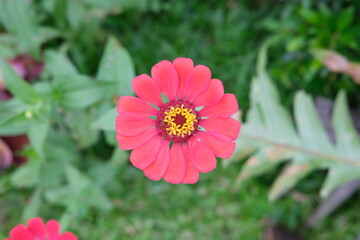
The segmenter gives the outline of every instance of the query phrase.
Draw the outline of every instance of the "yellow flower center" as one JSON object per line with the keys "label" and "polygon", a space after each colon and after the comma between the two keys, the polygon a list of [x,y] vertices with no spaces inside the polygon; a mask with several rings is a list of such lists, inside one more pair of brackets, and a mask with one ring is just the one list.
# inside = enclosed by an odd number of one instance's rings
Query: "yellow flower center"
{"label": "yellow flower center", "polygon": [[191,135],[191,133],[195,130],[194,126],[195,124],[198,120],[196,115],[194,114],[192,109],[185,108],[183,103],[180,107],[175,107],[171,106],[168,111],[164,112],[165,116],[163,121],[168,124],[167,125],[166,131],[167,129],[169,135],[179,136],[183,137],[187,135]]}

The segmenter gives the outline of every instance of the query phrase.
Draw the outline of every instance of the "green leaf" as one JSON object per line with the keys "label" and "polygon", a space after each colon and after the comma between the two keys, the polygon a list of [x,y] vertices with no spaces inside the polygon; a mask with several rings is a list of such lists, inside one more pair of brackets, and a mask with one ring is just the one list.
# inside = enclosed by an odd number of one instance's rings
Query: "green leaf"
{"label": "green leaf", "polygon": [[22,221],[26,221],[31,218],[39,216],[38,215],[42,205],[42,193],[39,187],[38,189],[36,189],[31,197],[29,202],[25,206],[25,207],[22,212],[22,216],[21,217]]}
{"label": "green leaf", "polygon": [[326,197],[336,188],[345,183],[360,177],[360,141],[359,136],[351,120],[344,93],[340,91],[335,104],[332,119],[337,141],[335,145],[331,143],[310,96],[303,92],[298,92],[295,97],[294,107],[295,127],[290,114],[281,104],[281,100],[274,85],[265,70],[266,60],[266,52],[269,42],[268,40],[259,53],[257,77],[253,79],[250,96],[251,100],[251,107],[247,116],[247,121],[243,125],[237,143],[236,149],[233,158],[245,157],[250,154],[249,158],[242,169],[238,179],[240,181],[266,172],[274,168],[281,162],[286,160],[290,162],[274,183],[269,195],[269,200],[275,200],[294,186],[309,173],[317,169],[329,169],[327,177],[320,193],[322,197]]}
{"label": "green leaf", "polygon": [[40,171],[42,163],[39,160],[35,159],[28,159],[28,163],[21,167],[16,169],[13,173],[11,177],[11,184],[19,188],[28,187],[33,187],[39,184],[40,182]]}
{"label": "green leaf", "polygon": [[100,81],[116,82],[116,84],[112,91],[108,93],[108,96],[111,96],[115,94],[118,96],[125,95],[132,95],[131,81],[135,77],[134,66],[131,57],[126,49],[122,47],[118,41],[114,37],[110,37],[107,42],[106,47],[99,66],[96,78]]}
{"label": "green leaf", "polygon": [[[335,106],[333,112],[333,124],[336,137],[336,155],[339,157],[345,156],[346,158],[351,159],[360,163],[360,139],[356,129],[354,126],[350,117],[350,113],[348,109],[347,104],[345,93],[342,90],[338,95],[335,102]],[[328,175],[322,188],[320,193],[324,197],[328,196],[336,188],[345,183],[352,181],[352,180],[360,178],[360,167],[355,167],[350,164],[341,164],[340,162],[336,162],[330,166]]]}
{"label": "green leaf", "polygon": [[31,2],[24,0],[18,0],[16,1],[0,1],[0,19],[3,24],[7,30],[17,36],[19,47],[19,52],[27,52],[34,49],[38,48],[39,44],[38,37],[39,29],[38,29],[36,16],[31,5]]}
{"label": "green leaf", "polygon": [[61,53],[53,51],[46,51],[45,54],[45,60],[46,64],[45,67],[45,71],[49,73],[53,76],[69,76],[78,74],[76,67],[75,67],[67,56]]}
{"label": "green leaf", "polygon": [[336,29],[339,31],[344,31],[347,27],[351,26],[351,22],[353,21],[354,17],[354,8],[350,7],[350,8],[345,9],[340,12],[337,16],[336,21]]}
{"label": "green leaf", "polygon": [[68,5],[66,13],[70,26],[74,29],[78,29],[81,25],[81,24],[84,20],[84,17],[86,13],[86,9],[82,2],[78,1],[68,1]]}
{"label": "green leaf", "polygon": [[103,96],[103,92],[101,87],[94,80],[89,77],[81,75],[71,75],[73,76],[66,75],[58,76],[55,80],[55,87],[53,91],[54,98],[59,100],[61,105],[66,108],[71,110],[82,109],[88,107],[101,100]]}
{"label": "green leaf", "polygon": [[43,101],[43,99],[42,95],[32,88],[31,85],[26,82],[20,77],[18,75],[9,65],[4,59],[0,57],[0,68],[2,75],[2,77],[8,90],[19,99],[29,104],[35,105],[42,101]]}
{"label": "green leaf", "polygon": [[114,108],[105,113],[92,124],[92,127],[97,129],[109,131],[115,131],[115,120],[117,115],[117,111],[116,108]]}
{"label": "green leaf", "polygon": [[30,122],[28,133],[29,138],[32,145],[37,153],[42,158],[44,158],[44,146],[50,125],[49,119],[45,119],[35,118]]}
{"label": "green leaf", "polygon": [[81,148],[87,148],[91,146],[97,142],[99,136],[99,132],[98,130],[91,127],[89,126],[93,123],[95,113],[92,108],[91,110],[87,111],[69,112],[67,115],[67,124],[71,130],[71,134],[72,138],[76,141],[77,145]]}

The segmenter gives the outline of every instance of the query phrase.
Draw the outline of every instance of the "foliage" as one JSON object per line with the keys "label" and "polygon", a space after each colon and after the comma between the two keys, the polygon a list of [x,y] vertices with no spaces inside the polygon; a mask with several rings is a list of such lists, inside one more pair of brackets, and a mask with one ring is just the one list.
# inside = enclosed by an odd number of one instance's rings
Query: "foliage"
{"label": "foliage", "polygon": [[281,106],[278,93],[265,70],[266,53],[269,42],[263,46],[259,56],[257,76],[253,79],[251,91],[251,105],[246,122],[243,126],[238,142],[236,158],[250,154],[251,158],[245,164],[239,177],[240,180],[264,173],[285,160],[291,160],[277,179],[271,189],[269,196],[270,200],[276,199],[298,183],[303,178],[311,172],[317,169],[328,169],[327,177],[320,193],[322,197],[326,197],[336,188],[349,181],[360,178],[360,139],[351,119],[347,106],[344,92],[340,92],[335,102],[332,119],[333,126],[336,137],[336,144],[332,144],[328,135],[317,113],[311,98],[304,91],[296,92],[294,106],[295,128],[290,115],[285,108]]}

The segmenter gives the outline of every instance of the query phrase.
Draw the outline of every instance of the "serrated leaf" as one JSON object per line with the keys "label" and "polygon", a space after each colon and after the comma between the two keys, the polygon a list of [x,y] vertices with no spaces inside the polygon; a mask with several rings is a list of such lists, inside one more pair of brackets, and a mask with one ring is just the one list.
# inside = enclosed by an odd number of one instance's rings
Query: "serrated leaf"
{"label": "serrated leaf", "polygon": [[[336,137],[336,155],[339,157],[344,156],[349,159],[353,159],[359,163],[360,163],[360,139],[354,126],[350,118],[350,113],[348,109],[345,94],[343,91],[339,92],[339,93],[335,102],[335,106],[333,112],[333,124]],[[320,193],[322,197],[326,197],[336,188],[345,183],[360,178],[360,168],[354,166],[350,164],[343,164],[340,162],[336,162],[330,166],[328,174]]]}
{"label": "serrated leaf", "polygon": [[333,153],[331,144],[324,127],[317,113],[313,102],[311,98],[303,92],[301,91],[296,94],[295,98],[294,107],[295,117],[297,125],[299,135],[301,138],[302,146],[305,146],[309,149],[316,150],[320,149],[325,152],[331,154]]}
{"label": "serrated leaf", "polygon": [[114,93],[118,96],[125,95],[132,95],[131,81],[135,76],[134,66],[130,55],[127,51],[114,37],[110,37],[107,42],[106,46],[105,51],[100,62],[96,78],[100,81],[116,82],[116,84],[112,91],[108,93],[108,96],[112,96]]}
{"label": "serrated leaf", "polygon": [[311,172],[314,168],[314,167],[309,165],[305,163],[290,163],[277,178],[274,183],[269,193],[269,200],[272,201],[276,200],[290,189],[294,187],[297,183]]}
{"label": "serrated leaf", "polygon": [[[265,71],[266,57],[266,51],[269,45],[268,40],[259,53],[257,77],[253,79],[251,90],[251,105],[246,123],[242,127],[233,158],[244,157],[243,152],[248,153],[252,151],[239,176],[240,180],[262,174],[272,169],[280,162],[285,160],[292,161],[278,178],[269,194],[269,198],[273,200],[279,197],[291,188],[296,185],[299,180],[315,169],[329,169],[328,174],[320,195],[325,197],[338,186],[360,177],[360,142],[358,133],[352,123],[346,102],[345,94],[340,92],[335,105],[333,116],[333,125],[335,130],[337,141],[336,145],[331,143],[310,96],[303,92],[298,92],[295,97],[294,112],[296,122],[295,126],[288,111],[281,105],[276,88]],[[274,154],[269,154],[272,149]]]}

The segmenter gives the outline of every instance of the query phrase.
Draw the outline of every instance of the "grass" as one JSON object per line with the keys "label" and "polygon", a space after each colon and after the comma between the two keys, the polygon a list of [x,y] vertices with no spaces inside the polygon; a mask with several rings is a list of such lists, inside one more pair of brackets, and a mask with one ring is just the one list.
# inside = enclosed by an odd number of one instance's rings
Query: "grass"
{"label": "grass", "polygon": [[[302,224],[314,209],[314,203],[317,197],[314,187],[310,190],[302,192],[295,190],[275,203],[271,203],[267,199],[268,186],[267,181],[272,178],[272,174],[245,183],[241,186],[235,186],[234,181],[239,170],[239,165],[228,168],[219,167],[213,172],[201,176],[201,181],[194,185],[172,185],[163,181],[155,182],[146,179],[140,171],[127,164],[122,168],[108,189],[114,206],[112,210],[105,212],[91,211],[85,219],[72,219],[70,229],[82,239],[92,240],[147,239],[240,239],[248,240],[261,239],[264,232],[271,223],[275,222],[293,230],[302,229]],[[301,235],[310,237],[307,239],[354,239],[358,230],[353,222],[360,222],[358,214],[354,210],[360,207],[359,202],[343,207],[328,219],[315,227],[313,231],[306,230],[300,230]],[[2,213],[2,224],[0,234],[1,239],[10,228],[19,222],[18,209],[28,202],[23,193],[15,190],[1,197],[0,204],[0,209]],[[45,205],[41,211],[47,219],[58,218],[62,208]]]}

